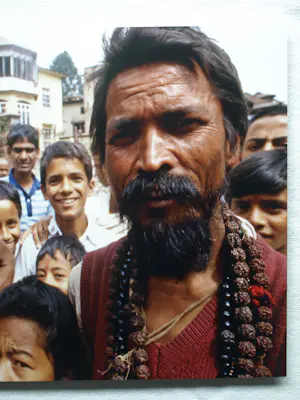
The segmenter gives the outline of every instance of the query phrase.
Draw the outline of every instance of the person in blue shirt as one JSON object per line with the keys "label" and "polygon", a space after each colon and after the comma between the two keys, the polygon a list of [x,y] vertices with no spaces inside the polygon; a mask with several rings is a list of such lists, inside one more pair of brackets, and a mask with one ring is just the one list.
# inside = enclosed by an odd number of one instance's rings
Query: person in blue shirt
{"label": "person in blue shirt", "polygon": [[36,129],[29,125],[16,124],[11,127],[7,137],[7,151],[11,161],[12,167],[8,176],[1,179],[14,185],[17,189],[20,195],[22,207],[21,228],[22,233],[28,229],[32,225],[47,215],[51,214],[52,210],[50,203],[45,200],[40,186],[40,182],[32,172],[39,154],[39,135]]}

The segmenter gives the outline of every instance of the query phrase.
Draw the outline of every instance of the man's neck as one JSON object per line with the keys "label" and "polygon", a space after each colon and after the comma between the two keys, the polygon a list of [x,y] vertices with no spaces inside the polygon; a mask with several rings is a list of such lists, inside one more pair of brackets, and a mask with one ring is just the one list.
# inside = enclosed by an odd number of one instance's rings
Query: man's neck
{"label": "man's neck", "polygon": [[88,220],[84,212],[81,216],[73,220],[64,220],[60,218],[57,215],[56,220],[57,224],[63,234],[68,236],[73,235],[74,235],[78,238],[79,238],[83,235],[87,228],[88,224]]}
{"label": "man's neck", "polygon": [[33,176],[31,171],[29,172],[24,173],[13,170],[13,174],[14,178],[19,185],[25,189],[31,188],[33,180]]}
{"label": "man's neck", "polygon": [[[148,289],[147,304],[145,308],[147,321],[147,329],[151,332],[177,316],[189,307],[190,305],[207,296],[212,295],[216,292],[222,279],[222,272],[223,268],[221,252],[225,235],[225,229],[223,220],[220,215],[212,220],[210,224],[211,234],[213,238],[213,242],[210,260],[204,272],[189,272],[182,281],[177,281],[173,278],[150,277],[148,281]],[[181,330],[191,322],[211,298],[207,298],[204,302],[188,315],[167,334],[159,341],[164,344],[179,334]]]}

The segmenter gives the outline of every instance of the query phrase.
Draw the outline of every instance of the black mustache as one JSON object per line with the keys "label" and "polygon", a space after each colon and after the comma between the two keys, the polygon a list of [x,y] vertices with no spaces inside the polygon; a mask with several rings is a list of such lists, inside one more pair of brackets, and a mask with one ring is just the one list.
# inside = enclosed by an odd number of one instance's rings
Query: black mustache
{"label": "black mustache", "polygon": [[123,193],[123,195],[120,201],[120,214],[125,216],[130,208],[131,210],[133,206],[150,199],[154,199],[153,193],[154,191],[159,200],[163,200],[175,198],[180,203],[192,202],[201,205],[204,203],[201,195],[191,180],[184,176],[176,175],[172,175],[167,171],[164,172],[139,176],[134,180],[128,184]]}

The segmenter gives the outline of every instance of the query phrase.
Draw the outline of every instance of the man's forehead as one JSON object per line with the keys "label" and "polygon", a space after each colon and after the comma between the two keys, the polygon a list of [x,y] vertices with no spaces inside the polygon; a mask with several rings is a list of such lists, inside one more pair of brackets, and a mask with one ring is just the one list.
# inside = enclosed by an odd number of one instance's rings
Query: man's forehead
{"label": "man's forehead", "polygon": [[[168,104],[168,108],[177,107],[179,101],[182,107],[192,107],[199,103],[200,99],[216,98],[208,81],[199,66],[195,65],[193,72],[184,65],[173,63],[152,63],[124,71],[117,75],[110,84],[107,96],[106,108],[107,114],[115,114],[116,108],[122,112],[126,111],[128,102],[136,102],[140,99],[143,101],[151,101],[154,107],[156,103],[156,95],[164,95]],[[163,106],[160,101],[159,106]]]}
{"label": "man's forehead", "polygon": [[35,145],[33,143],[29,142],[27,138],[23,138],[25,139],[18,140],[14,143],[12,147],[23,147],[21,148],[26,147],[30,147],[35,148]]}
{"label": "man's forehead", "polygon": [[251,124],[248,130],[247,135],[247,139],[258,138],[263,138],[269,135],[274,136],[272,135],[279,136],[287,136],[288,130],[288,119],[287,115],[277,115],[271,116],[265,116],[258,119]]}

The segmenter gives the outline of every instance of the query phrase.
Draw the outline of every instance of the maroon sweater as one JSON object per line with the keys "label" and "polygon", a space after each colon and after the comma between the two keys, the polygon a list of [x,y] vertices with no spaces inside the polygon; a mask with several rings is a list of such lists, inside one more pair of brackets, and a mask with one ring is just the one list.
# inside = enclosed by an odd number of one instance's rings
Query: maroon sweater
{"label": "maroon sweater", "polygon": [[[178,379],[201,378],[214,378],[218,375],[217,354],[217,319],[218,297],[216,294],[191,323],[176,337],[166,344],[162,345],[155,343],[150,344],[147,349],[149,359],[148,364],[151,374],[151,379]],[[106,379],[100,372],[105,370],[106,329],[107,325],[105,318],[108,293],[109,267],[112,263],[115,253],[120,241],[113,243],[106,247],[87,254],[84,258],[81,279],[81,314],[84,333],[93,355],[93,380]],[[263,258],[267,267],[267,272],[271,282],[270,290],[276,302],[273,308],[273,318],[272,322],[274,327],[273,348],[265,361],[266,365],[270,368],[274,376],[285,376],[286,336],[286,258],[272,249],[260,238],[258,242],[262,250]]]}

